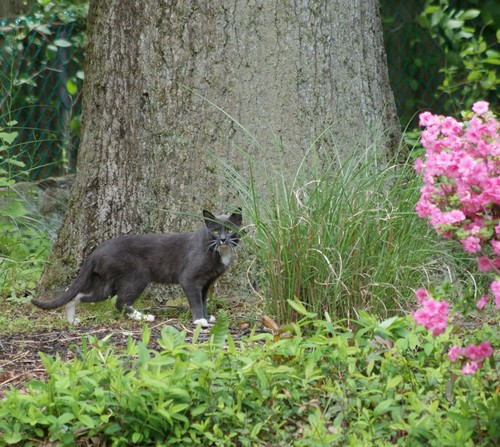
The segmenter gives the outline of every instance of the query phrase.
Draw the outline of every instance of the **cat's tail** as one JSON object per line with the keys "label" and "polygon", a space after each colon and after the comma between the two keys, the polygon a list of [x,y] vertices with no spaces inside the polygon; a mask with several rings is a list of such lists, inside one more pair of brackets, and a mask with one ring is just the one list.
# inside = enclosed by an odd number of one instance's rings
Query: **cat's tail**
{"label": "cat's tail", "polygon": [[92,260],[86,260],[77,276],[66,291],[60,296],[52,300],[40,300],[33,298],[31,301],[32,304],[44,310],[57,308],[66,304],[81,292],[85,285],[85,284],[89,284],[94,267]]}

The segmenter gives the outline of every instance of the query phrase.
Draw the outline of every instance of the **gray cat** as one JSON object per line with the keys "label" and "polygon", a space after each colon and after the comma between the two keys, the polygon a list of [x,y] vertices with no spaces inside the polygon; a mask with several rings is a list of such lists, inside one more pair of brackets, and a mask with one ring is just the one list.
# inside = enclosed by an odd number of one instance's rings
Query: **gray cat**
{"label": "gray cat", "polygon": [[78,275],[66,291],[59,297],[51,301],[46,301],[33,299],[32,304],[43,309],[53,309],[64,305],[68,322],[79,322],[75,317],[75,307],[79,302],[97,302],[116,295],[116,308],[134,319],[154,320],[154,315],[144,315],[134,309],[133,304],[150,282],[181,285],[188,299],[194,324],[200,324],[205,327],[217,320],[212,316],[208,316],[206,312],[207,295],[211,285],[227,269],[239,240],[238,232],[242,222],[241,209],[234,213],[216,217],[208,211],[202,210],[205,224],[195,232],[185,233],[126,235],[109,240],[99,245],[85,261]]}

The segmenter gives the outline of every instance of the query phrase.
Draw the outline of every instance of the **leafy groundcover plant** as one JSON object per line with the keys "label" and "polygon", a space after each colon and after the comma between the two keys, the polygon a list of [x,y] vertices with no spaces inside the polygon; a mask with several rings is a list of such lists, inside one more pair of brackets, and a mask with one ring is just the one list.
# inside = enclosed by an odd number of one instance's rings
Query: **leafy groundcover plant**
{"label": "leafy groundcover plant", "polygon": [[275,445],[318,446],[372,445],[429,446],[491,446],[500,439],[500,399],[494,385],[500,379],[491,362],[485,364],[478,375],[462,376],[449,361],[443,346],[454,342],[450,330],[434,338],[416,327],[410,317],[395,317],[381,322],[361,311],[357,332],[347,331],[329,319],[319,320],[298,301],[290,301],[290,306],[303,318],[296,323],[267,334],[251,334],[248,338],[237,341],[229,335],[227,316],[223,313],[211,331],[209,342],[202,344],[197,341],[200,332],[195,332],[191,343],[186,341],[186,333],[165,326],[158,342],[161,347],[159,351],[148,348],[150,333],[145,325],[141,341],[130,339],[126,350],[115,350],[106,339],[87,338],[74,359],[68,362],[42,355],[49,377],[47,381],[26,382],[26,391],[10,390],[0,404],[0,444],[37,445],[43,440],[62,445],[142,445],[264,446]]}

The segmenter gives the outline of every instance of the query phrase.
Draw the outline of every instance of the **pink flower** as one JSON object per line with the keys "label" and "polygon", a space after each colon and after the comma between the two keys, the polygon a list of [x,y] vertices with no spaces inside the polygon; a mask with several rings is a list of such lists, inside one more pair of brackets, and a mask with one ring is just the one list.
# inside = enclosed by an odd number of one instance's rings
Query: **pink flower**
{"label": "pink flower", "polygon": [[419,118],[419,126],[429,126],[433,125],[436,121],[437,116],[436,118],[431,112],[425,111],[427,112],[420,113]]}
{"label": "pink flower", "polygon": [[450,136],[454,136],[459,135],[462,131],[463,126],[462,123],[457,122],[454,118],[450,117],[446,117],[441,123],[441,131],[443,135]]}
{"label": "pink flower", "polygon": [[457,346],[455,345],[449,350],[448,355],[451,361],[457,361],[462,354],[463,354],[463,350]]}
{"label": "pink flower", "polygon": [[444,225],[451,225],[459,223],[464,220],[466,219],[466,217],[462,211],[458,210],[452,210],[452,211],[445,213],[442,214],[441,219],[441,224]]}
{"label": "pink flower", "polygon": [[494,252],[496,255],[500,256],[500,241],[496,240],[491,240],[491,244]]}
{"label": "pink flower", "polygon": [[464,251],[471,253],[475,253],[480,251],[481,249],[480,239],[476,237],[470,236],[467,237],[461,241]]}
{"label": "pink flower", "polygon": [[489,103],[485,101],[479,101],[475,103],[474,103],[472,107],[472,110],[479,115],[482,115],[488,112],[489,108]]}
{"label": "pink flower", "polygon": [[429,294],[425,289],[420,288],[415,291],[415,295],[417,296],[417,301],[422,304],[425,299],[426,298],[430,295]]}
{"label": "pink flower", "polygon": [[493,350],[489,341],[485,341],[478,345],[471,344],[467,347],[462,349],[455,345],[449,350],[448,355],[451,361],[456,361],[464,357],[469,360],[464,365],[462,369],[462,374],[474,374],[478,369],[482,367],[484,360],[493,354]]}
{"label": "pink flower", "polygon": [[480,257],[477,259],[479,271],[483,272],[487,272],[492,270],[493,266],[493,264],[491,260],[487,257],[483,256],[484,257]]}
{"label": "pink flower", "polygon": [[425,166],[425,165],[421,158],[419,157],[415,160],[414,167],[415,171],[419,174],[421,173]]}
{"label": "pink flower", "polygon": [[424,327],[432,332],[434,336],[444,333],[448,324],[448,310],[449,304],[444,301],[436,301],[431,298],[427,299],[421,299],[420,304],[424,307],[412,313],[413,316],[416,323]]}
{"label": "pink flower", "polygon": [[492,282],[490,286],[491,293],[492,293],[494,297],[494,301],[497,308],[500,309],[500,280],[497,279]]}
{"label": "pink flower", "polygon": [[465,364],[461,371],[462,371],[462,374],[474,374],[480,367],[481,369],[482,364],[481,362],[471,361]]}
{"label": "pink flower", "polygon": [[485,341],[478,345],[471,344],[462,351],[464,355],[471,360],[476,361],[480,361],[484,360],[493,354],[493,350],[489,341]]}
{"label": "pink flower", "polygon": [[476,307],[481,310],[484,308],[489,301],[489,298],[487,294],[484,294],[481,298],[476,304]]}

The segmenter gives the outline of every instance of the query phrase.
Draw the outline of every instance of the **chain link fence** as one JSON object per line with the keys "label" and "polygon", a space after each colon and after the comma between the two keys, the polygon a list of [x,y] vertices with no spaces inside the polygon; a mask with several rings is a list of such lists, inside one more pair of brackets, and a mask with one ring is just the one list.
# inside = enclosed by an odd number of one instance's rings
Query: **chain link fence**
{"label": "chain link fence", "polygon": [[76,21],[44,23],[27,17],[22,17],[9,24],[5,19],[0,24],[0,129],[19,132],[16,140],[10,145],[8,157],[24,162],[29,168],[28,176],[31,180],[66,174],[75,170],[75,158],[79,140],[81,105],[81,88],[83,77],[83,64],[85,36],[84,25]]}
{"label": "chain link fence", "polygon": [[390,81],[402,125],[415,124],[414,118],[422,109],[438,111],[442,107],[442,102],[437,95],[439,86],[442,82],[443,76],[439,71],[444,57],[441,50],[432,39],[428,31],[419,26],[417,21],[419,15],[422,11],[424,2],[405,2],[394,0],[381,0],[380,4],[384,34],[384,38]]}

